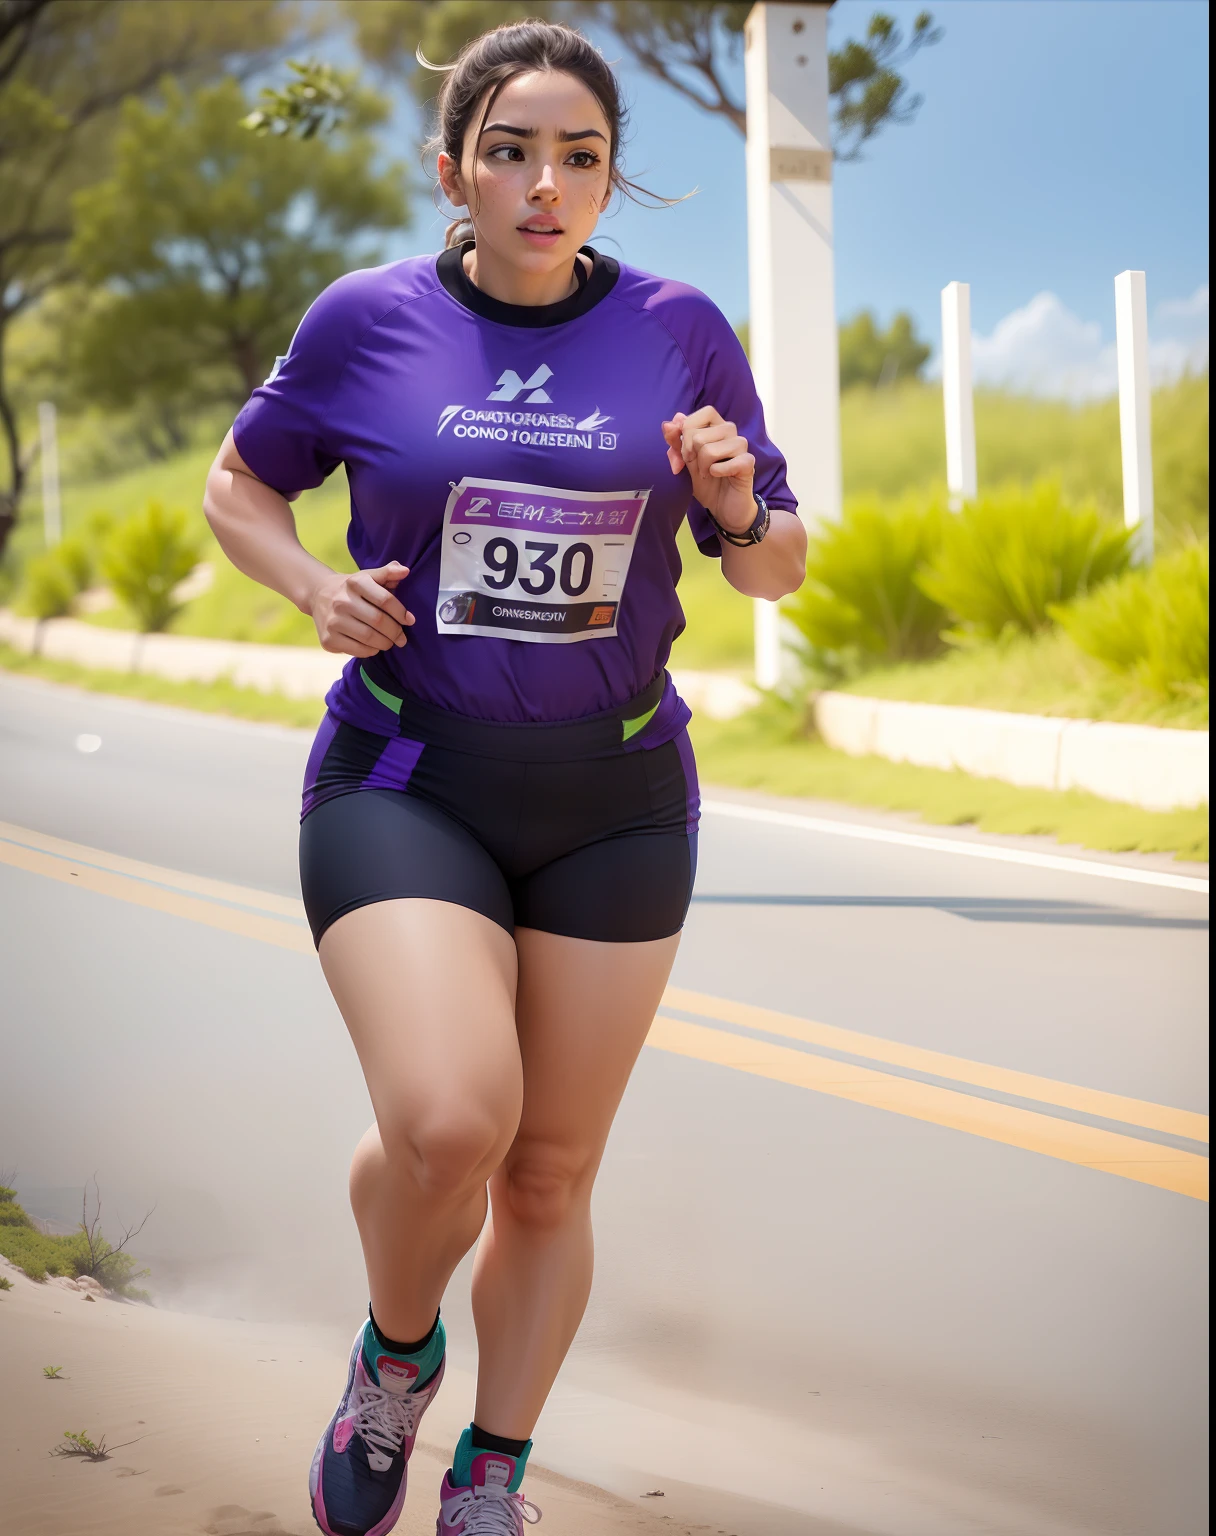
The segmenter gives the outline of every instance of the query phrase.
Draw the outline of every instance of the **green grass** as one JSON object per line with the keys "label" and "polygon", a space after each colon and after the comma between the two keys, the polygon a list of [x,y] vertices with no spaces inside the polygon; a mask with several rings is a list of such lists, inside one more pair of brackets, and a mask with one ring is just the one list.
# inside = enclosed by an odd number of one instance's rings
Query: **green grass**
{"label": "green grass", "polygon": [[1025,789],[963,774],[892,763],[877,757],[853,758],[801,735],[789,708],[768,704],[727,723],[697,717],[691,729],[703,782],[753,789],[784,796],[819,798],[863,806],[916,813],[927,821],[947,825],[972,825],[988,833],[1049,835],[1062,842],[1105,851],[1171,852],[1180,860],[1208,860],[1208,814],[1206,808],[1160,813],[1114,803],[1083,793]]}
{"label": "green grass", "polygon": [[295,700],[279,694],[268,694],[222,681],[213,683],[182,683],[145,675],[87,668],[71,663],[32,657],[0,643],[0,671],[98,692],[251,720],[315,730],[324,712],[323,700]]}
{"label": "green grass", "polygon": [[[1118,406],[1116,398],[1075,406],[981,389],[975,396],[977,472],[981,490],[1009,484],[1027,486],[1042,478],[1058,479],[1070,500],[1093,499],[1111,516],[1122,516],[1122,488]],[[840,405],[845,496],[876,494],[887,498],[945,485],[945,457],[942,403],[940,385],[914,383],[883,390],[853,389],[844,394]],[[1156,514],[1160,544],[1170,547],[1186,529],[1202,535],[1208,524],[1208,377],[1206,373],[1154,391],[1152,429]]]}
{"label": "green grass", "polygon": [[950,652],[934,661],[904,664],[869,672],[841,687],[843,691],[880,698],[1189,729],[1208,729],[1209,713],[1208,697],[1170,698],[1138,688],[1082,652],[1065,633],[1049,631],[1034,637],[1024,636]]}

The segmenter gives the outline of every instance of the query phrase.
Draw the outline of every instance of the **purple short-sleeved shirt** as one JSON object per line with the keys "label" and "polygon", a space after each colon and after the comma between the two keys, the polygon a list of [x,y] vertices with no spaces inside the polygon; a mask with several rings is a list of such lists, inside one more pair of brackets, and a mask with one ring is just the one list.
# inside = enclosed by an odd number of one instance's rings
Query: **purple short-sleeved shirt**
{"label": "purple short-sleeved shirt", "polygon": [[[348,274],[325,291],[307,311],[286,357],[243,407],[233,428],[237,450],[256,475],[286,495],[316,486],[343,462],[351,489],[350,553],[361,569],[399,561],[411,569],[398,594],[416,617],[407,646],[386,651],[383,660],[403,690],[467,717],[512,723],[568,721],[614,708],[639,695],[661,671],[685,622],[675,591],[681,568],[675,537],[684,516],[705,553],[719,553],[712,523],[692,498],[688,474],[671,475],[660,422],[710,404],[735,423],[757,459],[756,488],[772,507],[794,509],[782,457],[769,441],[748,363],[733,330],[711,301],[695,289],[643,273],[594,253],[592,273],[572,299],[536,309],[501,304],[472,287],[453,251]],[[338,719],[388,733],[393,724],[362,682],[354,659],[326,701]],[[679,729],[688,713],[666,708],[667,734]]]}

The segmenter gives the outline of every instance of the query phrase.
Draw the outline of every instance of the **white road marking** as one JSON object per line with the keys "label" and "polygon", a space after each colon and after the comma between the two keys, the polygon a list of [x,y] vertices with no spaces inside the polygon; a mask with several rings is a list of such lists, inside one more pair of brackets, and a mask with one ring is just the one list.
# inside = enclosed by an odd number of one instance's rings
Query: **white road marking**
{"label": "white road marking", "polygon": [[1207,879],[1162,871],[1145,870],[1093,860],[940,837],[935,837],[797,813],[782,812],[712,799],[701,802],[703,812],[776,826],[916,849],[1015,864],[1146,885],[1162,887],[1206,895],[1210,887]]}

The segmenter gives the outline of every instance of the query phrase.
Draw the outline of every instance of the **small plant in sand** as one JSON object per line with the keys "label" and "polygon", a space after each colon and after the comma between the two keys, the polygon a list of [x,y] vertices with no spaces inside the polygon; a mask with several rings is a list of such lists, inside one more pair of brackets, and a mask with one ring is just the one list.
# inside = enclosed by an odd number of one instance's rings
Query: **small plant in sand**
{"label": "small plant in sand", "polygon": [[62,1366],[43,1366],[43,1373],[44,1377],[49,1380],[63,1379],[61,1376]]}
{"label": "small plant in sand", "polygon": [[8,1291],[12,1289],[12,1282],[8,1277],[0,1276],[0,1291]]}
{"label": "small plant in sand", "polygon": [[85,1459],[94,1462],[107,1461],[112,1453],[107,1447],[104,1434],[96,1444],[85,1431],[77,1432],[64,1431],[64,1443],[57,1444],[49,1454],[58,1457]]}

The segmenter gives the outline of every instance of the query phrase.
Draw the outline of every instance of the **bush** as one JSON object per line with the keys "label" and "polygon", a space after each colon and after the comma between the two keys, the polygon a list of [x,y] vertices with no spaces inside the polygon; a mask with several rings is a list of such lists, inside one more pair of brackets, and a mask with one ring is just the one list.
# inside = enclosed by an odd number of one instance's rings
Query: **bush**
{"label": "bush", "polygon": [[52,1275],[62,1275],[74,1278],[79,1272],[77,1264],[87,1257],[87,1245],[82,1234],[59,1236],[43,1233],[31,1226],[0,1226],[0,1254],[21,1269],[32,1280],[41,1281]]}
{"label": "bush", "polygon": [[916,576],[939,551],[944,515],[939,507],[906,501],[889,508],[874,499],[850,503],[839,523],[821,525],[810,543],[807,582],[785,610],[802,635],[819,651],[850,654],[864,662],[922,659],[941,649],[940,633],[947,617],[942,607],[918,586]]}
{"label": "bush", "polygon": [[32,1228],[33,1224],[27,1213],[23,1209],[12,1197],[15,1192],[0,1189],[0,1227],[23,1227]]}
{"label": "bush", "polygon": [[107,1291],[133,1299],[148,1300],[146,1292],[136,1288],[133,1282],[147,1274],[130,1255],[113,1247],[100,1233],[97,1217],[71,1234],[55,1235],[40,1231],[15,1199],[15,1190],[0,1185],[0,1254],[23,1271],[30,1279],[40,1282],[51,1276],[60,1275],[75,1278],[91,1274]]}
{"label": "bush", "polygon": [[1094,505],[1073,506],[1066,502],[1057,482],[1041,482],[1028,492],[1009,490],[981,497],[944,523],[941,547],[936,557],[917,578],[922,591],[957,617],[961,628],[953,638],[996,638],[1007,632],[1035,633],[1051,624],[1051,607],[1068,602],[1126,570],[1130,557],[1129,530],[1102,519]]}
{"label": "bush", "polygon": [[198,561],[201,545],[188,531],[186,514],[181,510],[167,511],[159,502],[150,502],[144,512],[128,518],[114,530],[105,543],[102,566],[106,581],[133,614],[142,633],[156,633],[165,630],[182,606],[173,598],[174,587],[188,575]]}
{"label": "bush", "polygon": [[56,551],[52,550],[33,559],[26,568],[18,603],[21,609],[40,622],[66,615],[70,612],[78,592],[70,570],[58,557]]}
{"label": "bush", "polygon": [[1157,694],[1203,696],[1209,688],[1209,552],[1207,544],[1190,546],[1161,559],[1148,570],[1131,572],[1082,601],[1053,610],[1053,616],[1082,650],[1116,671],[1131,675],[1140,685]]}

